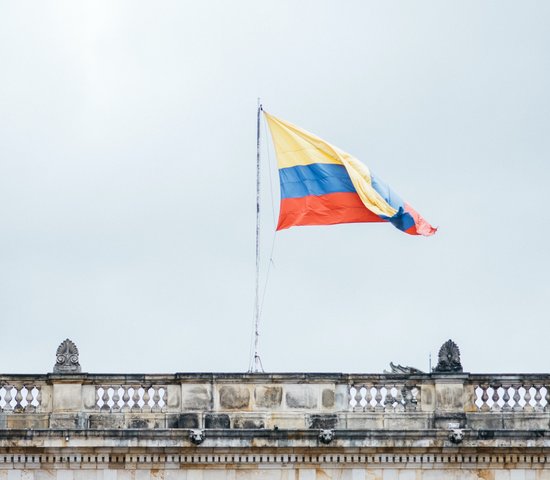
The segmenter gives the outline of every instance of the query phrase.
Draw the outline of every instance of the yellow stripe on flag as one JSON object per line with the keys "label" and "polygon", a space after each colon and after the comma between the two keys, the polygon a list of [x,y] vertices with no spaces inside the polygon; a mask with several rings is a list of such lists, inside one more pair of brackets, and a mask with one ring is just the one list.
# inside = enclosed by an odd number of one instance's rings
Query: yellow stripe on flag
{"label": "yellow stripe on flag", "polygon": [[397,212],[372,186],[370,172],[366,166],[354,157],[312,134],[292,124],[277,118],[264,111],[269,126],[277,157],[279,168],[310,165],[315,163],[332,164],[338,164],[344,166],[358,194],[365,206],[375,214],[391,217]]}

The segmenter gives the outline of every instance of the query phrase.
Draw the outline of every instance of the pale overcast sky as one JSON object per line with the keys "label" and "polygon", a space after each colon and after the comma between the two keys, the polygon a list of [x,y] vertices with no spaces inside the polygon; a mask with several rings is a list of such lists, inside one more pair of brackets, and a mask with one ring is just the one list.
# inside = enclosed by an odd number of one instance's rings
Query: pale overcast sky
{"label": "pale overcast sky", "polygon": [[[79,346],[83,372],[247,371],[253,322],[256,140],[256,98],[260,97],[268,111],[322,137],[363,161],[440,231],[431,238],[411,237],[385,224],[355,224],[325,227],[298,227],[278,233],[262,318],[261,354],[265,371],[381,372],[392,361],[427,370],[430,351],[435,358],[440,345],[450,337],[459,344],[466,372],[515,372],[548,371],[549,314],[550,152],[550,1],[163,1],[0,1],[0,317],[1,333],[0,372],[52,372],[57,345],[68,336]],[[275,178],[275,216],[278,208],[278,185],[272,148],[263,136],[263,278],[275,229],[268,172]]]}

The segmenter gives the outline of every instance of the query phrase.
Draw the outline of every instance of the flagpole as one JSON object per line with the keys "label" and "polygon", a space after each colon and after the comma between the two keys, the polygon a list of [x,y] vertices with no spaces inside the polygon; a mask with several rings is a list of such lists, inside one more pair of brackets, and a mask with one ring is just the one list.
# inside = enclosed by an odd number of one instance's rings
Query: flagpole
{"label": "flagpole", "polygon": [[251,372],[256,373],[263,370],[259,352],[259,331],[260,309],[259,293],[260,271],[260,185],[261,178],[260,173],[260,121],[262,106],[258,97],[257,110],[257,153],[256,157],[257,162],[256,191],[256,270],[254,321],[254,356],[252,360]]}

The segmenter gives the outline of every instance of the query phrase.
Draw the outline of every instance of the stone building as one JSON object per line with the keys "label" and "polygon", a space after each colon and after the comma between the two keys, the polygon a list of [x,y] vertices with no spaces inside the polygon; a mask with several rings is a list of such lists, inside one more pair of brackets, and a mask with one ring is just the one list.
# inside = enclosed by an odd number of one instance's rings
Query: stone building
{"label": "stone building", "polygon": [[497,480],[550,479],[550,375],[480,375],[462,372],[458,348],[451,340],[442,346],[437,367],[430,373],[393,365],[391,374],[281,374],[179,373],[167,375],[108,375],[81,373],[77,347],[67,339],[58,349],[54,373],[39,375],[0,375],[0,480],[332,480],[493,479]]}

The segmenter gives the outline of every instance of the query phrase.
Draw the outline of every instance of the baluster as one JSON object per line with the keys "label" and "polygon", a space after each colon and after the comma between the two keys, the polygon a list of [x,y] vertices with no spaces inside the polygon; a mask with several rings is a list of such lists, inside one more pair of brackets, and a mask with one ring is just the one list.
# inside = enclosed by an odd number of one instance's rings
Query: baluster
{"label": "baluster", "polygon": [[158,412],[161,411],[160,402],[160,387],[156,386],[158,387],[154,387],[152,411]]}
{"label": "baluster", "polygon": [[542,397],[541,393],[542,385],[534,385],[535,390],[535,394],[534,398],[535,402],[535,406],[534,407],[536,411],[542,411],[542,405],[541,400],[542,402]]}
{"label": "baluster", "polygon": [[546,405],[545,405],[544,409],[545,411],[549,411],[550,409],[550,387],[549,385],[545,385],[544,387],[546,391],[545,396]]}
{"label": "baluster", "polygon": [[113,387],[113,394],[112,398],[113,402],[112,411],[114,411],[118,412],[120,409],[119,400],[120,402],[120,397],[119,392],[120,386],[118,385]]}
{"label": "baluster", "polygon": [[349,384],[347,388],[348,400],[348,406],[350,410],[352,410],[356,408],[357,402],[355,398],[356,393],[356,389],[352,383],[350,386]]}
{"label": "baluster", "polygon": [[365,397],[365,402],[366,402],[365,406],[365,410],[369,411],[373,410],[372,402],[373,398],[372,391],[372,385],[368,385],[364,388],[366,388]]}
{"label": "baluster", "polygon": [[354,408],[358,410],[362,408],[361,403],[362,398],[361,391],[362,386],[355,386],[355,392],[354,399],[356,403]]}
{"label": "baluster", "polygon": [[100,407],[99,403],[100,399],[99,391],[101,387],[97,387],[96,385],[95,394],[95,405],[98,410]]}
{"label": "baluster", "polygon": [[27,387],[26,386],[27,392],[25,400],[26,402],[25,409],[27,411],[34,411],[35,409],[34,405],[32,404],[33,400],[33,395],[32,391],[33,387]]}
{"label": "baluster", "polygon": [[529,385],[524,385],[525,390],[525,394],[524,397],[525,403],[524,410],[527,411],[533,411],[534,409],[530,402],[532,397],[530,392],[531,386]]}
{"label": "baluster", "polygon": [[[415,411],[421,405],[422,399],[421,395],[422,391],[420,386],[416,386],[412,388],[413,399],[412,403],[413,402],[415,406]],[[416,390],[416,395],[415,393]]]}
{"label": "baluster", "polygon": [[395,411],[401,412],[405,410],[404,404],[404,400],[403,398],[401,389],[404,387],[396,385],[396,393],[394,398],[396,403],[395,407]]}
{"label": "baluster", "polygon": [[355,401],[355,396],[356,390],[352,390],[355,388],[354,387],[353,385],[348,385],[347,389],[348,401],[348,405],[349,409],[354,409],[356,404],[352,403],[357,401]]}
{"label": "baluster", "polygon": [[479,409],[484,412],[490,410],[488,403],[489,396],[488,395],[488,390],[489,386],[487,385],[481,385],[479,386],[482,390],[482,393],[481,398],[482,404],[481,404]]}
{"label": "baluster", "polygon": [[375,405],[374,410],[377,411],[383,411],[384,407],[382,403],[382,398],[383,400],[381,389],[382,391],[382,387],[380,385],[376,385],[375,387],[376,391],[375,396]]}
{"label": "baluster", "polygon": [[42,396],[41,387],[39,386],[35,386],[36,391],[35,400],[35,406],[38,410],[40,408],[41,404]]}
{"label": "baluster", "polygon": [[509,403],[510,399],[509,391],[510,385],[506,384],[506,385],[503,384],[502,386],[504,390],[502,400],[503,398],[504,403],[502,407],[503,412],[504,411],[510,411],[512,408]]}
{"label": "baluster", "polygon": [[520,384],[515,384],[517,385],[513,385],[514,391],[513,399],[515,403],[514,402],[513,410],[516,411],[520,411],[524,408],[520,405],[521,395],[519,391],[522,385]]}
{"label": "baluster", "polygon": [[108,386],[104,386],[103,389],[103,393],[102,398],[103,404],[101,408],[101,411],[110,411],[109,400],[109,388]]}
{"label": "baluster", "polygon": [[5,385],[4,387],[6,391],[5,398],[6,406],[5,404],[4,410],[8,411],[12,411],[13,409],[12,404],[11,406],[12,397],[12,386],[10,385]]}
{"label": "baluster", "polygon": [[498,393],[499,386],[498,384],[494,384],[490,386],[493,388],[493,393],[492,397],[493,405],[491,406],[491,410],[494,411],[498,411],[502,410],[498,402],[500,398],[499,391]]}
{"label": "baluster", "polygon": [[16,391],[15,400],[14,412],[21,412],[23,409],[22,403],[23,397],[22,392],[22,388],[20,385],[19,387],[15,387]]}
{"label": "baluster", "polygon": [[408,386],[404,386],[401,393],[402,393],[403,400],[404,404],[404,409],[407,411],[412,411],[416,410],[416,406],[415,401],[413,394],[413,387]]}
{"label": "baluster", "polygon": [[129,387],[127,386],[122,386],[123,390],[123,394],[122,398],[123,404],[120,411],[124,412],[128,411],[130,409],[129,402],[130,402]]}
{"label": "baluster", "polygon": [[140,407],[139,403],[140,397],[139,390],[140,386],[134,386],[133,389],[132,401],[134,402],[131,408],[132,411],[140,411]]}
{"label": "baluster", "polygon": [[150,411],[152,410],[150,404],[149,405],[150,400],[149,387],[142,387],[144,388],[143,399],[143,405],[142,410],[145,411]]}
{"label": "baluster", "polygon": [[394,407],[395,400],[392,393],[393,385],[388,385],[390,386],[386,386],[386,396],[384,402],[384,410],[388,412],[393,411]]}

